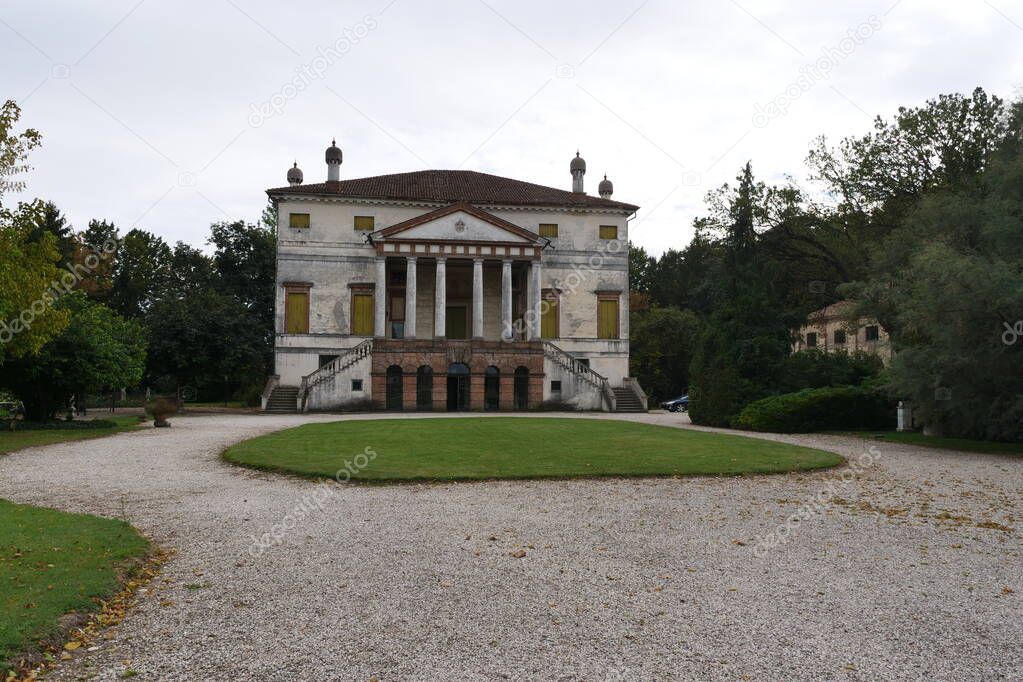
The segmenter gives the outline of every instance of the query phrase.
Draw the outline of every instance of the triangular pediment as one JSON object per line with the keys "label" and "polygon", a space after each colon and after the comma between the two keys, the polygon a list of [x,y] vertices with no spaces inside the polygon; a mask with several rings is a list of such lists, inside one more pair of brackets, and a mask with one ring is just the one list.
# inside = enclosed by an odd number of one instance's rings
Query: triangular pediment
{"label": "triangular pediment", "polygon": [[520,243],[535,243],[539,241],[539,235],[467,203],[457,203],[416,217],[381,230],[373,235],[378,239],[480,242]]}

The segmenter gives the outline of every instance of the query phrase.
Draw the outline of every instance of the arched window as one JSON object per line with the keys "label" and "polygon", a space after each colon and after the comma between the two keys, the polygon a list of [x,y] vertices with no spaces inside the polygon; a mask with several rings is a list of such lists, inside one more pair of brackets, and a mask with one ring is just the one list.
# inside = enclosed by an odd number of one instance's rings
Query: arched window
{"label": "arched window", "polygon": [[392,365],[386,369],[386,409],[399,411],[403,409],[403,375],[402,368],[397,365]]}
{"label": "arched window", "polygon": [[485,371],[484,390],[484,410],[498,410],[500,406],[500,372],[498,368],[494,366],[488,366]]}
{"label": "arched window", "polygon": [[529,370],[524,366],[519,366],[514,373],[514,406],[516,410],[528,410],[528,404]]}
{"label": "arched window", "polygon": [[453,363],[448,367],[447,374],[447,409],[450,411],[463,411],[469,409],[469,367],[462,363]]}
{"label": "arched window", "polygon": [[417,410],[432,410],[433,404],[433,372],[431,367],[425,365],[419,367],[417,371],[416,396],[417,394],[416,404]]}

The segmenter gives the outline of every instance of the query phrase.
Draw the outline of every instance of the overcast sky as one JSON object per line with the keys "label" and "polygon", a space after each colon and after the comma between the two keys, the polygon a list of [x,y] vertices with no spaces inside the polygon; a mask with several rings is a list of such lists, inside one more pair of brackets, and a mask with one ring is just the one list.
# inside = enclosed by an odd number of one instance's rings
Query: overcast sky
{"label": "overcast sky", "polygon": [[892,0],[845,2],[778,0],[638,0],[600,1],[464,0],[282,3],[259,0],[48,2],[44,0],[5,0],[0,7],[0,98],[14,98],[24,109],[22,122],[43,132],[43,146],[33,154],[27,195],[53,200],[82,229],[90,218],[109,218],[123,230],[137,225],[173,241],[203,245],[211,222],[232,218],[257,219],[266,201],[264,189],[285,184],[286,169],[297,159],[308,183],[326,179],[323,151],[334,135],[344,152],[343,179],[430,168],[464,168],[570,189],[569,161],[578,147],[589,165],[585,188],[593,194],[604,171],[615,184],[615,198],[642,206],[632,228],[631,239],[655,253],[688,243],[706,191],[732,179],[749,158],[758,176],[769,181],[806,173],[802,162],[813,136],[836,138],[868,131],[874,114],[891,115],[899,105],[915,105],[942,92],[969,92],[977,85],[1004,97],[1018,96],[1023,85],[1023,7],[1018,0]]}

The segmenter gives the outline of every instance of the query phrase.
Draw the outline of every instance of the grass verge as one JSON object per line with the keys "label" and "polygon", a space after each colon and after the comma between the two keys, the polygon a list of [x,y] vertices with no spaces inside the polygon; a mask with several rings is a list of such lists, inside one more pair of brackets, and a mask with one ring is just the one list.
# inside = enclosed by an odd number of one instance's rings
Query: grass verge
{"label": "grass verge", "polygon": [[85,615],[99,610],[98,601],[119,591],[121,577],[140,561],[149,549],[149,543],[125,522],[82,514],[73,514],[0,500],[0,671],[38,661],[40,651],[62,634],[64,627]]}
{"label": "grass verge", "polygon": [[845,433],[841,435],[851,435],[868,439],[926,447],[969,452],[990,454],[1023,455],[1023,443],[1012,443],[972,440],[968,439],[928,436],[918,432],[874,431],[859,431],[849,433]]}
{"label": "grass verge", "polygon": [[100,417],[100,419],[112,421],[117,425],[109,428],[85,429],[62,429],[58,428],[41,430],[18,430],[12,431],[0,430],[0,455],[24,448],[51,444],[68,441],[75,441],[107,436],[114,434],[139,428],[139,422],[137,416],[113,416],[108,418]]}
{"label": "grass verge", "polygon": [[759,439],[612,420],[565,418],[445,418],[441,419],[413,419],[353,420],[300,426],[245,441],[226,450],[223,457],[231,462],[257,468],[316,477],[332,477],[350,461],[358,465],[357,454],[373,451],[367,464],[351,476],[352,481],[380,482],[640,476],[734,475],[772,473],[825,468],[841,464],[842,457],[833,453]]}

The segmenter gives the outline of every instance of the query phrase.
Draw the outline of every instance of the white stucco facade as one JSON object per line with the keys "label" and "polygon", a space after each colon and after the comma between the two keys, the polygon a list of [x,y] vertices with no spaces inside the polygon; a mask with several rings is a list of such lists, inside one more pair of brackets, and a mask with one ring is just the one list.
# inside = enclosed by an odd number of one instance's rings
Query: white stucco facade
{"label": "white stucco facade", "polygon": [[[504,181],[512,191],[520,185],[539,195],[544,189],[558,200],[547,206],[440,198],[432,200],[349,195],[344,181],[310,187],[299,184],[268,191],[276,203],[278,222],[275,339],[276,372],[281,386],[299,386],[335,358],[368,341],[405,341],[430,344],[431,351],[469,339],[511,353],[528,347],[520,344],[552,344],[606,379],[608,386],[619,387],[628,375],[629,343],[628,235],[635,206],[555,190],[482,175],[489,182]],[[374,398],[374,388],[381,391],[383,370],[364,358],[344,368],[345,375],[325,381],[320,371],[308,397],[322,409]],[[579,403],[581,409],[599,409],[600,397],[583,398],[574,378],[547,358],[543,364],[542,400]],[[365,317],[372,298],[372,321]],[[447,367],[434,367],[432,371],[443,375]],[[464,173],[460,171],[433,171],[424,173]]]}

